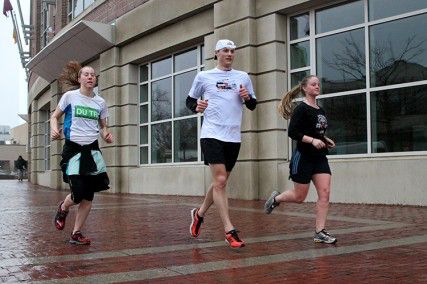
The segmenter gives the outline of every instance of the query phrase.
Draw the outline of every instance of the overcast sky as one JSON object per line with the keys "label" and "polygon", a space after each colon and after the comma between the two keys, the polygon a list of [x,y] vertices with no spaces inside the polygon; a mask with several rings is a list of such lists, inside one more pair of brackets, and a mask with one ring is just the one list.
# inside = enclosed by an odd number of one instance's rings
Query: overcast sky
{"label": "overcast sky", "polygon": [[[18,48],[17,44],[14,44],[13,35],[13,26],[11,17],[8,11],[8,17],[3,15],[3,0],[0,0],[1,13],[0,16],[0,39],[1,47],[0,84],[1,88],[0,95],[0,125],[8,125],[12,127],[25,123],[17,114],[27,113],[27,85],[25,72],[21,65]],[[30,0],[23,0],[25,1],[20,1],[25,23],[25,24],[29,24],[29,20]],[[21,25],[18,13],[18,9],[16,0],[10,0],[10,1],[18,19],[18,24]],[[28,51],[28,46],[25,46],[25,41],[23,46],[25,51]]]}

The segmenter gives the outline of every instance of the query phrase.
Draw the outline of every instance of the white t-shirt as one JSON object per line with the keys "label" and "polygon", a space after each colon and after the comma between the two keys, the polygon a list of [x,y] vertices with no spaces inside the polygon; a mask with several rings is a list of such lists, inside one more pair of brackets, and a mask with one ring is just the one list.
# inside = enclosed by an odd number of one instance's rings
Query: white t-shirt
{"label": "white t-shirt", "polygon": [[196,75],[189,93],[189,96],[196,99],[202,98],[208,101],[208,107],[205,109],[203,123],[201,131],[201,138],[214,138],[226,142],[241,142],[241,123],[244,103],[240,97],[239,93],[240,85],[243,85],[247,90],[252,98],[256,98],[254,94],[252,83],[247,73],[242,71],[234,70],[224,71],[217,68],[200,72]]}
{"label": "white t-shirt", "polygon": [[99,133],[99,120],[108,117],[108,109],[104,99],[97,95],[90,97],[81,94],[79,89],[76,90],[68,91],[60,99],[58,106],[65,114],[64,121],[64,132],[65,138],[81,145],[86,145],[91,143],[98,139]]}

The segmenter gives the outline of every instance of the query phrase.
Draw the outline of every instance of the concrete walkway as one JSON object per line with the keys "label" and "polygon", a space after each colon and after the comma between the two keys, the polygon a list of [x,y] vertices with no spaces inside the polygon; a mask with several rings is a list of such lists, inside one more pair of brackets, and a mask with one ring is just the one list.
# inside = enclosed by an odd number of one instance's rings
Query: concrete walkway
{"label": "concrete walkway", "polygon": [[332,204],[327,229],[338,237],[338,245],[316,244],[312,242],[314,222],[314,203],[279,206],[270,216],[263,213],[263,201],[230,200],[231,218],[248,245],[243,249],[233,250],[226,245],[220,220],[214,207],[207,213],[199,239],[192,239],[189,234],[190,210],[202,201],[202,197],[96,194],[93,207],[83,233],[92,239],[91,246],[76,246],[68,243],[76,211],[71,209],[64,231],[56,231],[53,221],[58,202],[69,192],[58,191],[14,180],[0,181],[0,282],[63,283],[111,283],[122,282],[145,283],[385,283],[427,283],[427,207]]}

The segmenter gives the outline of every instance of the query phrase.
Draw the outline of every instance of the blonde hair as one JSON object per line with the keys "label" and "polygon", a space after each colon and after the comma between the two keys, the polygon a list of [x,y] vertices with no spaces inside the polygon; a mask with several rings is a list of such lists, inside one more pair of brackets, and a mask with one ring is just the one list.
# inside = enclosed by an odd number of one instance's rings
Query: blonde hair
{"label": "blonde hair", "polygon": [[294,110],[295,104],[293,101],[299,93],[302,93],[305,97],[305,93],[303,89],[307,84],[309,79],[313,77],[318,77],[315,75],[310,75],[305,77],[304,77],[300,83],[284,95],[279,105],[278,106],[278,111],[280,115],[286,119],[289,119],[292,114],[293,110]]}

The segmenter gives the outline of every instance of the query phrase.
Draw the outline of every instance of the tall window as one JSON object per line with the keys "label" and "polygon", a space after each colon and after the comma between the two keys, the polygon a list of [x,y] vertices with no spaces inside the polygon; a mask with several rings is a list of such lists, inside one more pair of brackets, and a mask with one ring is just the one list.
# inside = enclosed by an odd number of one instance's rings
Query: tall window
{"label": "tall window", "polygon": [[68,22],[69,22],[73,19],[79,15],[85,10],[93,3],[97,0],[68,0],[68,14],[67,12],[68,18]]}
{"label": "tall window", "polygon": [[45,124],[44,128],[46,129],[44,136],[44,154],[45,152],[44,158],[44,162],[45,170],[50,170],[50,150],[51,146],[50,139],[50,119],[43,124]]}
{"label": "tall window", "polygon": [[50,105],[48,104],[42,108],[41,113],[42,132],[43,150],[43,158],[42,156],[44,169],[45,171],[50,170],[50,150],[51,146],[50,137],[50,110],[49,112]]}
{"label": "tall window", "polygon": [[378,153],[418,153],[427,151],[427,106],[421,102],[427,99],[427,35],[424,29],[427,18],[427,2],[415,0],[402,1],[396,0],[357,0],[320,8],[292,15],[288,21],[289,33],[289,71],[288,85],[292,87],[299,83],[304,76],[315,73],[321,81],[321,94],[317,101],[327,112],[329,123],[328,135],[336,141],[336,148],[329,152],[333,155],[342,155],[357,154],[372,155]]}
{"label": "tall window", "polygon": [[177,163],[202,161],[198,140],[202,116],[194,114],[186,108],[185,101],[197,72],[203,70],[203,46],[199,46],[168,56],[156,61],[139,66],[139,130],[140,164]]}
{"label": "tall window", "polygon": [[41,3],[41,35],[40,33],[41,39],[41,48],[45,47],[49,42],[52,39],[54,30],[54,19],[55,15],[56,5],[54,0],[43,0]]}

